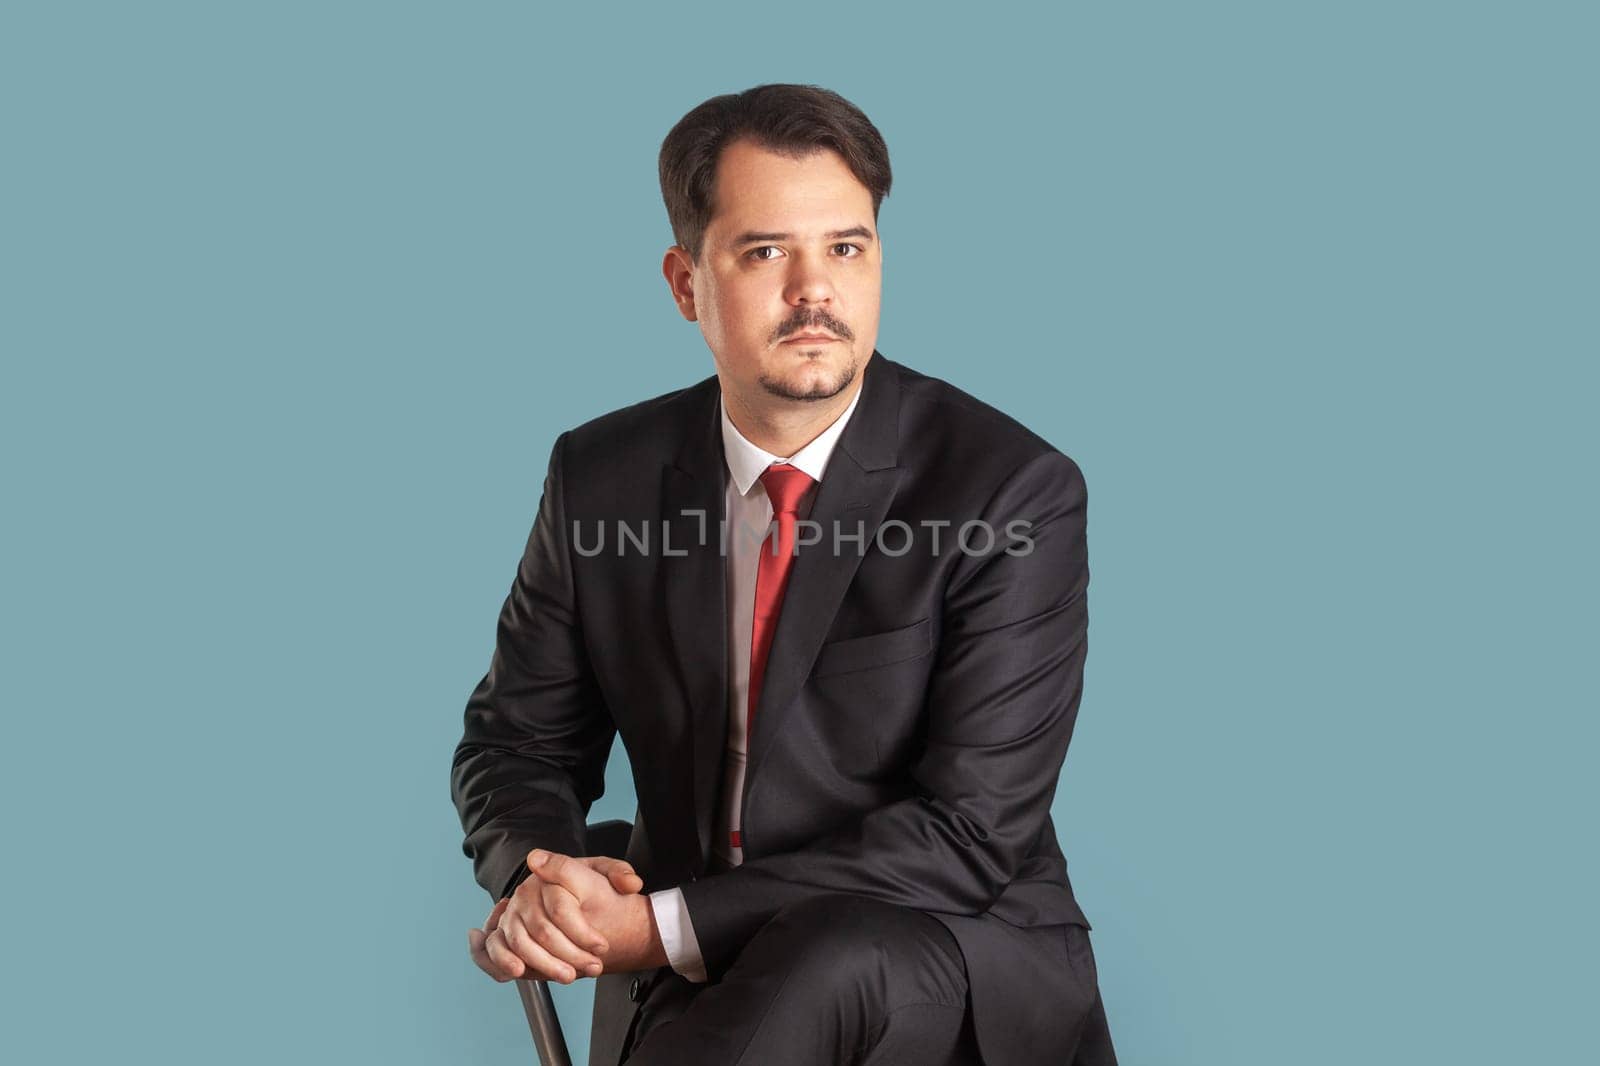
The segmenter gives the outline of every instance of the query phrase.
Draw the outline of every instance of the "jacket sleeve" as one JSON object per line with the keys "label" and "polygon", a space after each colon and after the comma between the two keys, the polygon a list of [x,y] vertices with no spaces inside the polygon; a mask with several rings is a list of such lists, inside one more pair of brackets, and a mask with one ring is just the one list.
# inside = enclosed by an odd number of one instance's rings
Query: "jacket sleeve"
{"label": "jacket sleeve", "polygon": [[464,714],[464,733],[454,753],[451,777],[452,794],[465,834],[463,850],[473,861],[477,882],[495,898],[509,895],[528,874],[524,859],[536,846],[571,855],[584,854],[585,819],[592,804],[603,793],[605,764],[616,732],[588,662],[576,605],[562,488],[563,433],[553,447],[539,509],[512,586],[499,615],[495,647],[488,672],[472,692]]}
{"label": "jacket sleeve", "polygon": [[[976,915],[986,912],[1008,886],[1045,825],[1071,735],[1081,694],[1087,623],[1086,487],[1077,464],[1057,451],[1025,463],[1000,486],[982,516],[996,530],[996,551],[961,558],[945,590],[941,636],[926,695],[926,742],[909,769],[912,793],[794,851],[749,859],[731,871],[683,884],[682,889],[709,975],[719,978],[755,932],[783,906],[815,894],[857,894],[930,912]],[[1008,540],[1008,524],[1021,520],[1032,524],[1012,527],[1029,540]]]}

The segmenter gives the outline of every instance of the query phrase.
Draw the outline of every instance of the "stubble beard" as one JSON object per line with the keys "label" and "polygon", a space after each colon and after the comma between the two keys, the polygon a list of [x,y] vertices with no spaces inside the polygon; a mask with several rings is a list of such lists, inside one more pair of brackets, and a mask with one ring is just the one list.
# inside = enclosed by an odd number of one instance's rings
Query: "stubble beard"
{"label": "stubble beard", "polygon": [[[758,380],[759,385],[771,395],[790,400],[809,402],[823,401],[833,398],[850,386],[854,381],[857,371],[856,361],[852,358],[833,383],[818,383],[803,389],[792,388],[783,378],[764,373]],[[801,353],[814,359],[821,359],[826,353],[824,346]]]}

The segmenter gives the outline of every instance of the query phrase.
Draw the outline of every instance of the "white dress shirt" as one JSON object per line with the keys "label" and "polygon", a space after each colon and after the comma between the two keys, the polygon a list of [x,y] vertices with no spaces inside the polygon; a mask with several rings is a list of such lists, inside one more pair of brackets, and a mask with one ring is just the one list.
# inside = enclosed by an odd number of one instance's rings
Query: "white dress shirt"
{"label": "white dress shirt", "polygon": [[[713,852],[731,866],[742,863],[742,849],[731,845],[731,832],[739,827],[746,761],[747,705],[756,580],[763,539],[774,513],[759,476],[773,463],[789,463],[820,483],[834,448],[860,398],[859,386],[855,398],[834,422],[790,458],[777,457],[752,444],[735,428],[719,395],[719,408],[727,474],[725,486],[726,542],[726,574],[729,663],[727,749],[724,755],[721,800],[713,830]],[[707,981],[703,960],[682,893],[674,888],[651,893],[650,900],[666,956],[674,970],[693,982]],[[797,509],[802,516],[808,514],[818,487],[814,483],[804,494]]]}

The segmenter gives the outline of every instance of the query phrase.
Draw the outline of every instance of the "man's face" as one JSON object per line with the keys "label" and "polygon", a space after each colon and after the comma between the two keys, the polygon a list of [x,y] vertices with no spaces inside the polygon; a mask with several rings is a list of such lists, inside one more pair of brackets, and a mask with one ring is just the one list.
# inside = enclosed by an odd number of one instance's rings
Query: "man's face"
{"label": "man's face", "polygon": [[[876,345],[881,287],[881,251],[874,226],[872,196],[835,151],[823,149],[797,161],[742,140],[726,146],[717,162],[713,212],[697,266],[679,248],[669,251],[664,267],[683,315],[699,322],[725,388],[748,405],[770,406],[775,398],[797,402],[826,400],[849,388]],[[825,338],[803,339],[803,334],[827,334]]]}

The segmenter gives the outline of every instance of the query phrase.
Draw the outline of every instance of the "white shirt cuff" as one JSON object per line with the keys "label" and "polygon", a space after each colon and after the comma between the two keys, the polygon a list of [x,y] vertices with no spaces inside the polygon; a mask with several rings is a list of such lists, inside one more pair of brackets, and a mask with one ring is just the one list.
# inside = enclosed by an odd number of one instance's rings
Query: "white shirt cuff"
{"label": "white shirt cuff", "polygon": [[672,969],[691,982],[704,983],[707,979],[704,963],[683,894],[677,887],[650,893],[650,901],[663,947]]}

